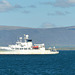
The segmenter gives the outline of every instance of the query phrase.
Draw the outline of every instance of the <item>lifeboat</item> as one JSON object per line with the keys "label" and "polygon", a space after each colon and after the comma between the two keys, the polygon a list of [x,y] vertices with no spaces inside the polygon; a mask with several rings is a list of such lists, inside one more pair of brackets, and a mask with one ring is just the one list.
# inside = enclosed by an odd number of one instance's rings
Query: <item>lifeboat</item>
{"label": "lifeboat", "polygon": [[36,46],[33,46],[33,49],[38,49],[40,47]]}

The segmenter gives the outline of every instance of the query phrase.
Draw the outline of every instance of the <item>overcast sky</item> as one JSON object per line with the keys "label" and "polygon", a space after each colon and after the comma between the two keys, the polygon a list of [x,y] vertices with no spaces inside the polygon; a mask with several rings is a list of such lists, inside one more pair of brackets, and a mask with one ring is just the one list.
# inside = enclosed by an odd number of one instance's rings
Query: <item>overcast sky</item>
{"label": "overcast sky", "polygon": [[58,27],[71,26],[75,26],[75,0],[0,0],[0,25],[11,26],[22,26],[26,27],[39,28],[49,28]]}

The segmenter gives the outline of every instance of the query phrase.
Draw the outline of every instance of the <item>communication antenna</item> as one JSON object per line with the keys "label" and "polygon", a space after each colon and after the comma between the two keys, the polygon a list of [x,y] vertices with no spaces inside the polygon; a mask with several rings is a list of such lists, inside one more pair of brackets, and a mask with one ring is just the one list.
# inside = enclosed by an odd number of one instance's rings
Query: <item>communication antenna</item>
{"label": "communication antenna", "polygon": [[20,39],[20,42],[22,42],[22,37],[18,38]]}
{"label": "communication antenna", "polygon": [[26,35],[24,33],[24,40],[26,40]]}
{"label": "communication antenna", "polygon": [[26,35],[24,33],[24,40],[26,43]]}

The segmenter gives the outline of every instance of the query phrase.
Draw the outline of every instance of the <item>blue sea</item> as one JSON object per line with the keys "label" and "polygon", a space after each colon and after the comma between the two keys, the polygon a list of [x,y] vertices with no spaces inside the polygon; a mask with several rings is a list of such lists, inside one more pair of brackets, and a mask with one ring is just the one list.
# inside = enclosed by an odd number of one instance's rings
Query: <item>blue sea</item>
{"label": "blue sea", "polygon": [[75,75],[75,51],[60,51],[60,52],[59,54],[51,55],[0,55],[0,75]]}

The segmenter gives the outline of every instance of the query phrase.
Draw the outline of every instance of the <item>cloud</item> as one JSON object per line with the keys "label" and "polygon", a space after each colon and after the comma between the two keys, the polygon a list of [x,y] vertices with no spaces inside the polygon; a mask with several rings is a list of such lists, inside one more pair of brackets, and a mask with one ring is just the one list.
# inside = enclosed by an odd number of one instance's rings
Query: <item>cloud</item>
{"label": "cloud", "polygon": [[8,10],[12,9],[12,7],[10,3],[4,0],[2,1],[0,1],[0,12],[8,11]]}
{"label": "cloud", "polygon": [[45,28],[52,28],[57,27],[53,24],[49,23],[45,23],[40,27]]}
{"label": "cloud", "polygon": [[21,8],[21,6],[19,5],[12,6],[8,1],[4,0],[0,1],[0,12],[4,12],[12,10],[17,8]]}
{"label": "cloud", "polygon": [[53,16],[57,15],[62,16],[70,14],[70,12],[66,11],[65,12],[57,11],[53,13],[48,13],[48,17],[49,15]]}
{"label": "cloud", "polygon": [[35,5],[31,5],[27,7],[33,8],[37,8],[36,7]]}
{"label": "cloud", "polygon": [[75,0],[55,0],[53,3],[52,1],[46,2],[42,2],[42,4],[49,5],[51,5],[55,7],[59,7],[66,8],[75,6]]}
{"label": "cloud", "polygon": [[24,8],[20,5],[15,5],[14,8]]}
{"label": "cloud", "polygon": [[23,13],[28,14],[31,12],[27,10],[24,10]]}
{"label": "cloud", "polygon": [[65,14],[72,14],[70,12],[66,11],[65,10]]}
{"label": "cloud", "polygon": [[70,4],[71,3],[75,3],[75,0],[68,0]]}
{"label": "cloud", "polygon": [[52,4],[53,6],[58,7],[62,7],[62,8],[75,6],[75,3],[70,2],[70,0],[56,0],[56,2]]}
{"label": "cloud", "polygon": [[53,3],[49,1],[50,2],[40,2],[40,4],[49,5],[51,5]]}

